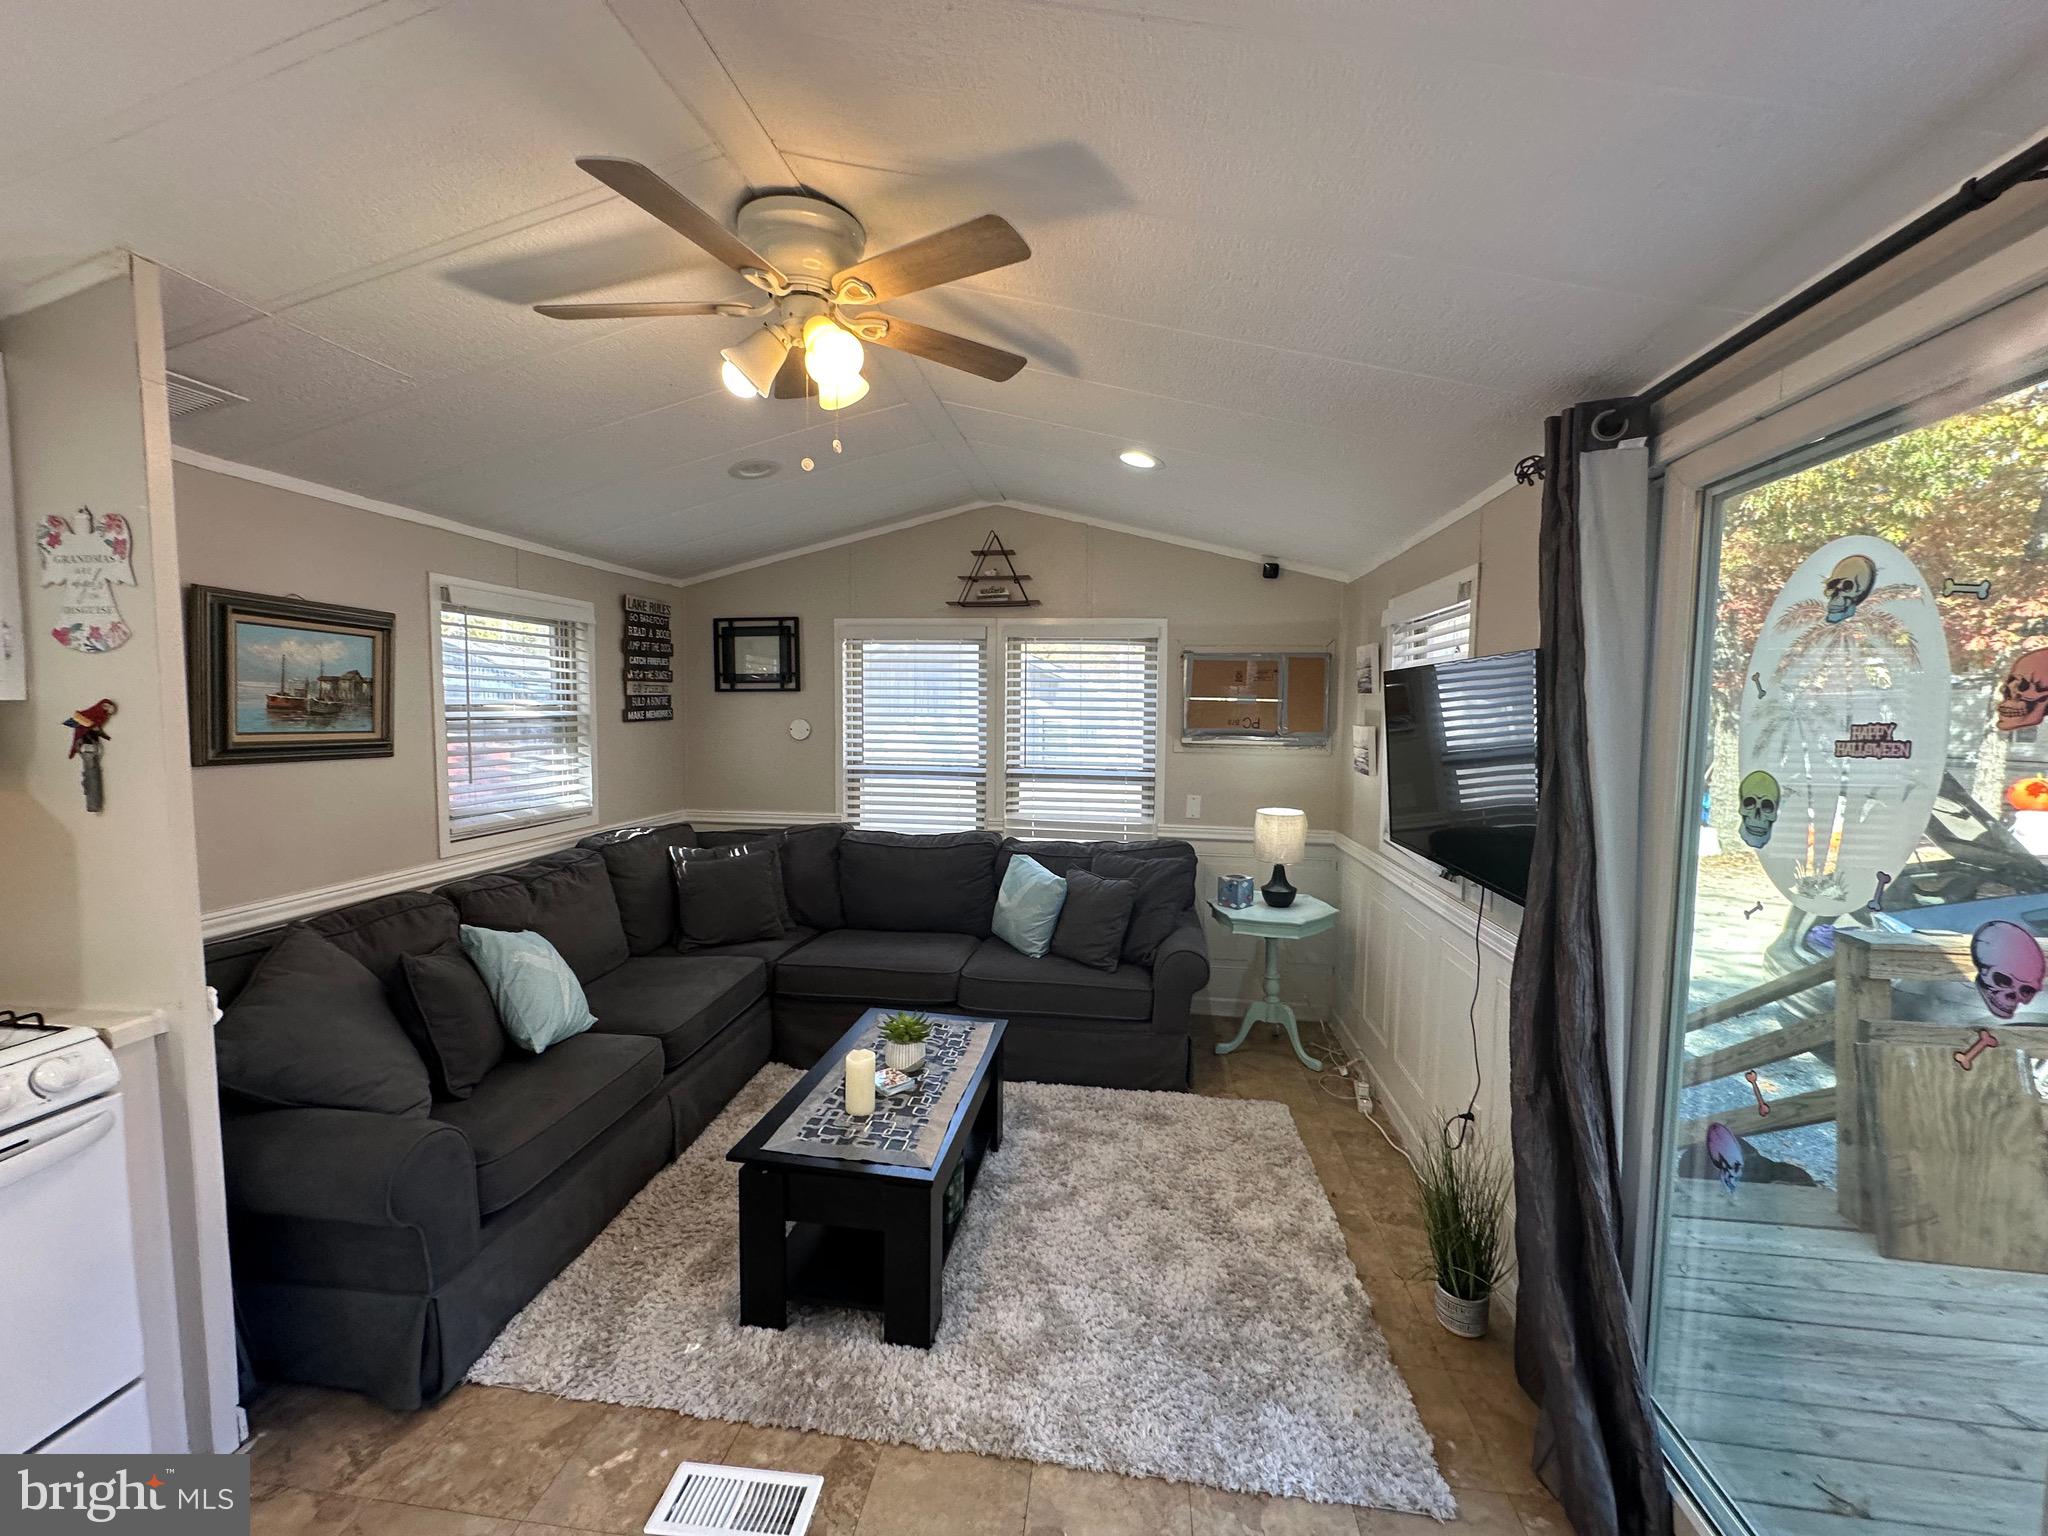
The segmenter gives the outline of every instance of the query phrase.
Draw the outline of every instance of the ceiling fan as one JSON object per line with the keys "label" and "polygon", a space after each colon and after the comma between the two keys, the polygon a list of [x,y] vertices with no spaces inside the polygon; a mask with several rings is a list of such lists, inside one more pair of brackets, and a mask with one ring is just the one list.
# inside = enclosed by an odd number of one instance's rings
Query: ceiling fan
{"label": "ceiling fan", "polygon": [[991,213],[863,260],[867,233],[851,214],[827,200],[797,193],[756,196],[740,207],[734,233],[643,164],[618,158],[586,157],[577,166],[720,260],[768,296],[763,300],[539,304],[535,312],[557,320],[716,315],[764,319],[764,327],[722,353],[724,387],[741,398],[815,396],[826,410],[850,405],[865,395],[862,342],[878,344],[998,382],[1011,378],[1026,364],[1023,356],[862,307],[1022,261],[1031,255],[1028,245],[1007,221]]}

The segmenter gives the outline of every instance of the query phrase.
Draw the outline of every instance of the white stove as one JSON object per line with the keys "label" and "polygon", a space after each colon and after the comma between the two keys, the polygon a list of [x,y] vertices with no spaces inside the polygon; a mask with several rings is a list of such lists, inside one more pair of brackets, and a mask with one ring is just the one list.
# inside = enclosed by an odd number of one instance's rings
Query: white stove
{"label": "white stove", "polygon": [[142,1383],[142,1343],[118,1068],[112,1053],[92,1029],[45,1025],[33,1016],[0,1015],[0,1294],[34,1306],[35,1326],[9,1330],[7,1372],[0,1380],[0,1452],[129,1452],[150,1450]]}

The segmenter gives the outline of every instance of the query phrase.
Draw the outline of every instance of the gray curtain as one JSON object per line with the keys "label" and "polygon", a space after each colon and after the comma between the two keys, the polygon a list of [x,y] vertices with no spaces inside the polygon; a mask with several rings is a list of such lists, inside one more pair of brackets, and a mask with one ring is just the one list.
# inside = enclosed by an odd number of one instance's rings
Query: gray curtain
{"label": "gray curtain", "polygon": [[1588,756],[1587,659],[1582,584],[1578,407],[1548,421],[1539,569],[1541,717],[1541,786],[1528,899],[1517,944],[1511,991],[1510,1046],[1518,1279],[1516,1373],[1540,1409],[1533,1468],[1559,1500],[1579,1536],[1668,1536],[1673,1515],[1633,1330],[1619,1245],[1621,1195],[1605,1007],[1593,792]]}

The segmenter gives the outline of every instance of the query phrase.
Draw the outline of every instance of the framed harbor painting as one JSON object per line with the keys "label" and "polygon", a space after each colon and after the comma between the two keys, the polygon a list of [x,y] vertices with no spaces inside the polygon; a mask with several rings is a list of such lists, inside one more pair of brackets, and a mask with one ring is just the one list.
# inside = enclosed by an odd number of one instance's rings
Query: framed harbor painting
{"label": "framed harbor painting", "polygon": [[187,641],[193,763],[197,765],[393,755],[390,663],[393,613],[195,585],[189,588]]}

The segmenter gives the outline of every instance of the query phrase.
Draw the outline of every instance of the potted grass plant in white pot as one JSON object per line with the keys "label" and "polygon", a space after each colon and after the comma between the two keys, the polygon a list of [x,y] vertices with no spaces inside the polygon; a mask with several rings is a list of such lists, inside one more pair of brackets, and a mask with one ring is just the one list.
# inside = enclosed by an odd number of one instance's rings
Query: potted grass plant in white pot
{"label": "potted grass plant in white pot", "polygon": [[909,1012],[896,1012],[882,1020],[881,1030],[884,1041],[885,1066],[907,1073],[921,1071],[925,1055],[925,1044],[931,1032],[930,1020],[925,1015]]}
{"label": "potted grass plant in white pot", "polygon": [[1431,1252],[1437,1318],[1447,1330],[1461,1337],[1480,1338],[1487,1332],[1491,1294],[1508,1273],[1504,1224],[1512,1190],[1512,1168],[1496,1146],[1472,1135],[1456,1148],[1439,1138],[1416,1161],[1421,1217]]}

